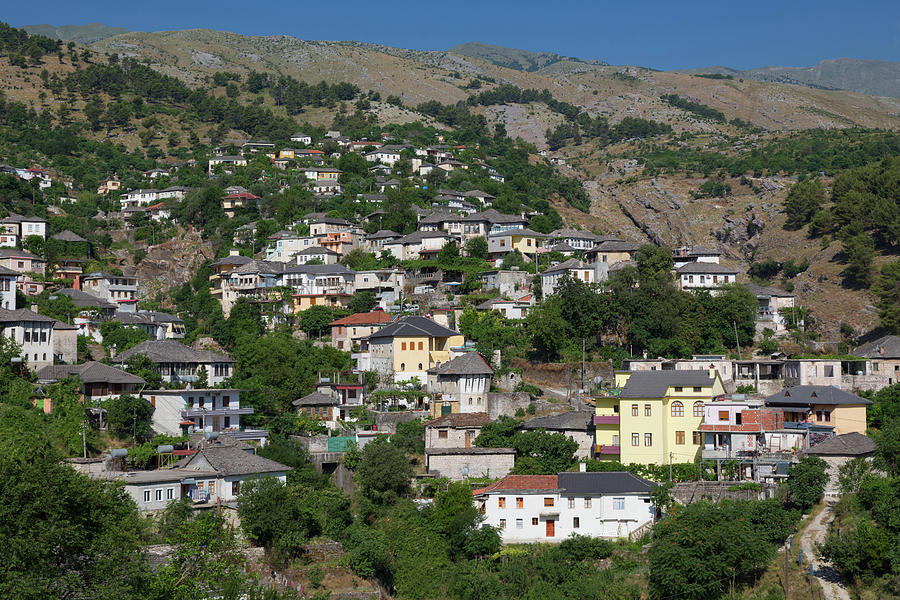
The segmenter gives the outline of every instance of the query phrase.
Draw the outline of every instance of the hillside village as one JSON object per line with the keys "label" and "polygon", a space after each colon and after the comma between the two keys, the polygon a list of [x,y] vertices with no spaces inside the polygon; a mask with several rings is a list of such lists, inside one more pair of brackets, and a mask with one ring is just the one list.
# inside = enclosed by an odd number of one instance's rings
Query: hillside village
{"label": "hillside village", "polygon": [[[91,173],[57,158],[42,168],[15,144],[0,166],[0,318],[2,341],[0,431],[42,430],[66,464],[52,466],[84,474],[97,486],[115,484],[141,516],[166,525],[177,509],[238,523],[244,536],[231,549],[253,545],[266,550],[242,567],[280,595],[328,589],[371,597],[457,597],[419,588],[397,541],[388,542],[390,519],[408,519],[445,554],[448,562],[479,564],[522,544],[557,543],[562,552],[656,564],[659,545],[643,558],[640,543],[676,535],[665,528],[697,510],[769,510],[784,529],[766,540],[765,559],[801,524],[799,516],[860,491],[847,488],[847,463],[866,471],[883,458],[900,388],[900,346],[887,257],[880,272],[867,263],[865,277],[878,288],[879,326],[863,333],[841,322],[839,341],[816,334],[816,313],[790,290],[787,260],[767,275],[758,258],[749,269],[731,253],[691,240],[673,247],[597,223],[590,229],[564,217],[590,201],[567,168],[567,154],[507,137],[503,127],[469,114],[458,127],[358,122],[372,92],[346,92],[361,107],[344,128],[314,127],[264,138],[225,127],[189,152],[180,146],[184,130],[161,115],[143,126],[149,137],[172,140],[169,154],[107,149],[112,158]],[[640,145],[672,132],[656,121],[633,118],[621,138]],[[171,535],[164,569],[185,566]],[[145,270],[154,251],[173,264],[163,273]],[[660,597],[659,581],[627,589]],[[879,232],[879,250],[892,247],[891,234]],[[764,581],[767,561],[761,559],[753,572]],[[608,586],[634,585],[619,574]],[[200,241],[179,256],[172,247]]]}

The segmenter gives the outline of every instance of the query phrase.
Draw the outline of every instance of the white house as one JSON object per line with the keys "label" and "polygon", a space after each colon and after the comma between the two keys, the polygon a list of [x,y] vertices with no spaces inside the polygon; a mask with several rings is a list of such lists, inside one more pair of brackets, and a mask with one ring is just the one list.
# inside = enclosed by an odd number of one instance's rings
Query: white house
{"label": "white house", "polygon": [[0,309],[0,336],[13,339],[21,348],[20,358],[26,361],[31,369],[36,370],[54,363],[54,342],[53,335],[55,320],[49,317],[24,309],[18,309],[12,310]]}
{"label": "white house", "polygon": [[0,265],[0,308],[13,311],[16,307],[16,280],[18,276],[17,272]]}
{"label": "white house", "polygon": [[174,340],[151,340],[145,341],[113,357],[112,361],[116,363],[126,363],[132,356],[141,355],[145,356],[155,364],[157,372],[161,375],[164,381],[172,383],[193,383],[198,380],[200,369],[205,369],[209,385],[220,385],[232,375],[235,360],[225,355],[208,350],[195,350]]}
{"label": "white house", "polygon": [[726,284],[735,283],[737,279],[738,270],[717,263],[696,261],[687,263],[677,269],[677,281],[681,289],[687,291],[695,291],[706,290],[715,294],[720,287]]}
{"label": "white house", "polygon": [[368,162],[378,162],[392,166],[401,159],[400,150],[392,146],[384,146],[366,154],[365,157]]}
{"label": "white house", "polygon": [[541,273],[541,281],[542,291],[545,297],[553,294],[561,279],[566,276],[571,278],[580,280],[586,283],[595,283],[597,280],[595,267],[592,265],[587,265],[576,259],[570,259],[558,264],[550,267]]}
{"label": "white house", "polygon": [[158,202],[160,198],[160,191],[155,189],[136,189],[128,192],[122,195],[119,200],[120,205],[120,209],[134,208],[154,204]]}
{"label": "white house", "polygon": [[485,517],[485,524],[498,528],[504,543],[559,542],[573,535],[610,538],[627,537],[640,528],[653,522],[656,510],[650,496],[656,484],[626,472],[564,472],[557,475],[509,475],[489,486],[472,491],[475,503]]}
{"label": "white house", "polygon": [[290,141],[304,144],[309,145],[312,143],[312,137],[302,132],[298,132],[291,136]]}
{"label": "white house", "polygon": [[284,484],[289,467],[254,454],[252,448],[246,449],[233,445],[218,445],[214,443],[204,443],[196,453],[192,455],[182,467],[184,470],[198,472],[189,495],[196,501],[205,501],[211,503],[220,500],[224,502],[233,502],[237,500],[243,486],[260,477],[275,477]]}
{"label": "white house", "polygon": [[140,395],[155,408],[152,419],[153,429],[159,433],[175,436],[197,432],[212,433],[225,433],[236,439],[255,442],[264,446],[269,435],[267,430],[246,429],[241,426],[240,420],[242,415],[249,415],[255,413],[253,407],[240,407],[240,394],[242,390],[222,388],[206,389],[174,389],[144,390]]}

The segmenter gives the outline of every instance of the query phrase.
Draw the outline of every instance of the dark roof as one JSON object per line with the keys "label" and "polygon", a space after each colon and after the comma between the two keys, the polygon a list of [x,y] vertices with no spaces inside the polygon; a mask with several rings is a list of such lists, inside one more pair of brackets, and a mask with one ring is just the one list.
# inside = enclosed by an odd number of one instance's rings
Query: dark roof
{"label": "dark roof", "polygon": [[549,250],[562,253],[572,252],[576,252],[577,250],[565,242],[560,242],[549,248]]}
{"label": "dark roof", "polygon": [[225,476],[248,475],[258,473],[285,472],[290,471],[290,467],[233,446],[216,446],[201,448],[186,464],[190,465],[201,455],[218,474]]}
{"label": "dark roof", "polygon": [[140,343],[116,356],[112,361],[121,363],[126,361],[135,355],[143,355],[156,363],[180,362],[185,363],[235,363],[234,359],[219,353],[207,350],[195,350],[183,344],[173,340],[149,340]]}
{"label": "dark roof", "polygon": [[3,266],[0,266],[0,275],[17,276],[18,276],[18,272]]}
{"label": "dark roof", "polygon": [[795,297],[795,294],[786,291],[775,287],[767,286],[760,286],[752,284],[748,284],[747,286],[754,295],[758,296],[782,297],[789,298]]}
{"label": "dark roof", "polygon": [[229,255],[218,260],[212,263],[211,262],[211,266],[230,265],[241,265],[246,264],[253,261],[253,259],[249,257],[241,255]]}
{"label": "dark roof", "polygon": [[804,385],[786,388],[773,395],[767,397],[765,401],[767,405],[799,405],[803,406],[818,405],[870,405],[872,401],[844,391],[834,386],[814,385]]}
{"label": "dark roof", "polygon": [[462,217],[460,215],[452,213],[436,211],[422,218],[419,222],[421,224],[437,224],[449,221],[462,221]]}
{"label": "dark roof", "polygon": [[385,239],[398,238],[403,237],[399,234],[391,230],[380,230],[376,232],[365,237],[367,240],[380,239]]}
{"label": "dark roof", "polygon": [[407,316],[396,321],[369,336],[369,339],[400,337],[417,337],[421,336],[438,337],[448,337],[461,335],[458,332],[443,326],[430,319],[419,316]]}
{"label": "dark roof", "polygon": [[331,405],[337,405],[341,403],[337,398],[317,391],[315,391],[305,396],[291,402],[295,406],[308,406]]}
{"label": "dark roof", "polygon": [[441,375],[462,375],[493,374],[492,369],[478,352],[467,352],[441,365],[428,370],[429,373]]}
{"label": "dark roof", "polygon": [[351,222],[341,218],[323,217],[315,220],[310,224],[322,223],[326,224],[339,225],[345,225],[349,226]]}
{"label": "dark roof", "polygon": [[123,370],[93,361],[77,365],[53,365],[44,367],[36,372],[39,381],[57,381],[73,375],[78,375],[83,383],[98,383],[102,382],[124,384],[142,384],[146,383],[144,379],[138,376],[130,374]]}
{"label": "dark roof", "polygon": [[481,427],[490,422],[490,418],[488,414],[483,412],[477,412],[473,413],[451,413],[425,423],[425,428],[438,427],[455,427],[460,428]]}
{"label": "dark roof", "polygon": [[562,228],[553,231],[549,234],[551,238],[565,238],[569,237],[582,239],[597,240],[598,236],[587,230],[578,230],[570,228]]}
{"label": "dark roof", "polygon": [[891,359],[900,358],[900,336],[892,335],[887,335],[866,344],[859,346],[854,352],[855,356],[874,359]]}
{"label": "dark roof", "polygon": [[304,273],[314,275],[337,274],[341,275],[350,274],[354,274],[355,272],[340,264],[305,264],[301,265],[295,265],[284,269],[284,273],[288,274],[295,273]]}
{"label": "dark roof", "polygon": [[716,263],[698,262],[690,262],[676,269],[678,272],[684,274],[737,274],[739,270]]}
{"label": "dark roof", "polygon": [[558,431],[558,430],[591,431],[594,429],[593,422],[594,413],[587,411],[571,411],[554,415],[542,416],[525,421],[519,426],[523,429],[542,429]]}
{"label": "dark roof", "polygon": [[873,453],[875,449],[875,444],[869,437],[857,432],[844,434],[835,436],[804,451],[805,454],[824,456],[854,456],[867,455]]}
{"label": "dark roof", "polygon": [[0,322],[18,322],[22,321],[33,322],[47,322],[54,323],[55,319],[31,311],[26,309],[16,309],[14,310],[0,309]]}
{"label": "dark roof", "polygon": [[490,199],[495,199],[495,196],[481,190],[472,190],[464,193],[464,197],[472,197]]}
{"label": "dark roof", "polygon": [[116,305],[77,289],[71,288],[63,288],[54,293],[68,296],[71,300],[74,306],[80,307],[115,308]]}
{"label": "dark roof", "polygon": [[0,248],[0,258],[27,258],[34,260],[44,261],[44,259],[25,250],[14,249],[10,248]]}
{"label": "dark roof", "polygon": [[124,324],[153,324],[176,323],[183,323],[183,320],[167,313],[155,311],[140,311],[135,313],[125,312],[118,312],[113,316],[113,320],[117,320]]}
{"label": "dark roof", "polygon": [[489,237],[510,236],[520,235],[536,237],[540,238],[544,238],[548,237],[546,234],[540,233],[527,228],[519,228],[521,229],[507,230],[489,234],[488,238]]}
{"label": "dark roof", "polygon": [[279,274],[284,272],[286,268],[286,263],[274,261],[256,260],[252,260],[232,270],[229,274],[253,273],[270,274]]}
{"label": "dark roof", "polygon": [[501,213],[492,208],[481,212],[474,213],[463,218],[464,221],[486,221],[492,224],[515,223],[524,223],[528,220],[518,215],[510,215]]}
{"label": "dark roof", "polygon": [[631,242],[616,240],[606,240],[601,241],[590,250],[592,252],[633,252],[639,249],[639,245]]}
{"label": "dark roof", "polygon": [[53,239],[66,242],[85,242],[88,241],[69,230],[65,230],[52,236],[52,240]]}
{"label": "dark roof", "polygon": [[620,397],[627,398],[660,398],[664,396],[668,387],[673,386],[691,387],[696,386],[710,386],[715,382],[707,370],[667,370],[665,371],[636,371],[631,374],[621,392]]}
{"label": "dark roof", "polygon": [[628,472],[560,472],[558,476],[558,485],[566,494],[649,494],[658,485]]}
{"label": "dark roof", "polygon": [[571,258],[563,262],[548,268],[541,274],[550,274],[558,272],[567,271],[571,269],[582,268],[584,267],[581,261],[575,258]]}
{"label": "dark roof", "polygon": [[338,253],[326,248],[319,246],[311,246],[295,253],[295,255],[317,255],[322,254],[329,255],[333,255],[337,256]]}

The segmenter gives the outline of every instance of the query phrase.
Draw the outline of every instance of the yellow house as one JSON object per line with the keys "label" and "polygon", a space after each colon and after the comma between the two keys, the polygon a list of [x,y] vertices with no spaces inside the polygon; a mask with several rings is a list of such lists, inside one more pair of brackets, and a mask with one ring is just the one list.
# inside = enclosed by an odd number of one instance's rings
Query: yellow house
{"label": "yellow house", "polygon": [[616,372],[617,396],[597,398],[594,422],[596,427],[596,454],[599,459],[617,460],[625,464],[637,463],[661,465],[671,463],[692,462],[703,447],[703,439],[698,429],[703,420],[703,404],[725,393],[723,382],[717,370],[696,370],[674,371],[658,371]]}
{"label": "yellow house", "polygon": [[407,316],[387,325],[368,337],[371,367],[384,376],[393,376],[394,381],[402,381],[417,378],[423,386],[427,383],[427,370],[442,365],[451,360],[451,348],[463,346],[464,336],[458,332],[443,326],[428,318],[417,316]]}
{"label": "yellow house", "polygon": [[842,390],[834,386],[814,385],[803,385],[785,388],[779,392],[766,398],[766,406],[783,408],[786,427],[794,427],[815,430],[833,431],[837,435],[856,433],[865,434],[867,426],[866,415],[867,407],[872,401]]}
{"label": "yellow house", "polygon": [[536,232],[526,228],[504,231],[492,234],[488,236],[488,252],[493,258],[498,258],[507,253],[516,250],[529,257],[534,256],[538,249],[542,247],[543,241],[547,236]]}

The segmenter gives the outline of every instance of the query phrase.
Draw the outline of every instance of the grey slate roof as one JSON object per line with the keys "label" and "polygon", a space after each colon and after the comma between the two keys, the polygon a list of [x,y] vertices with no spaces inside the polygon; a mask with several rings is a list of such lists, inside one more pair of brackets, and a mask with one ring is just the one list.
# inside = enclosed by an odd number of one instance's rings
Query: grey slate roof
{"label": "grey slate roof", "polygon": [[55,319],[31,311],[26,309],[16,309],[14,310],[0,309],[0,322],[8,323],[11,322],[45,322],[54,323]]}
{"label": "grey slate roof", "polygon": [[576,252],[577,250],[565,242],[561,242],[556,244],[549,248],[548,250],[563,253],[572,252]]}
{"label": "grey slate roof", "polygon": [[139,385],[146,383],[144,379],[138,376],[130,374],[123,370],[94,361],[90,361],[79,365],[56,365],[46,366],[36,372],[39,381],[57,381],[73,375],[79,376],[83,383],[103,383],[101,382],[124,384],[130,383]]}
{"label": "grey slate roof", "polygon": [[463,220],[468,222],[479,221],[486,221],[492,224],[525,223],[528,221],[527,220],[518,215],[510,215],[501,213],[492,208],[481,212],[474,213],[463,218]]}
{"label": "grey slate roof", "polygon": [[183,320],[167,313],[155,311],[142,311],[134,313],[118,312],[113,316],[113,320],[117,320],[124,324],[142,324],[183,323]]}
{"label": "grey slate roof", "polygon": [[14,276],[18,276],[18,272],[15,271],[6,267],[0,266],[0,275]]}
{"label": "grey slate roof", "polygon": [[44,261],[44,259],[25,250],[22,250],[10,248],[0,248],[0,258],[28,258],[34,260]]}
{"label": "grey slate roof", "polygon": [[541,429],[556,431],[591,431],[594,429],[593,422],[594,413],[589,411],[571,411],[554,415],[542,416],[524,421],[519,427],[530,430]]}
{"label": "grey slate roof", "polygon": [[737,274],[739,270],[716,263],[696,262],[691,262],[682,266],[677,269],[678,273],[685,274]]}
{"label": "grey slate roof", "polygon": [[854,432],[846,434],[837,435],[804,451],[805,454],[824,456],[856,456],[867,455],[873,453],[875,449],[875,442],[868,437],[858,432]]}
{"label": "grey slate roof", "polygon": [[399,234],[391,230],[380,230],[376,232],[365,237],[367,240],[386,239],[398,238],[403,237]]}
{"label": "grey slate roof", "polygon": [[571,269],[580,268],[584,266],[581,261],[575,258],[572,258],[556,265],[550,267],[541,273],[544,274],[551,274],[553,273],[567,271]]}
{"label": "grey slate roof", "polygon": [[631,242],[630,242],[613,239],[601,241],[590,250],[592,252],[633,252],[639,249],[639,245]]}
{"label": "grey slate roof", "polygon": [[792,293],[772,286],[760,286],[752,284],[748,284],[747,286],[750,290],[753,293],[758,297],[762,296],[779,297],[790,298],[796,295]]}
{"label": "grey slate roof", "polygon": [[286,263],[274,261],[257,260],[253,260],[230,271],[229,274],[255,273],[266,274],[279,274],[285,271]]}
{"label": "grey slate roof", "polygon": [[620,396],[622,398],[660,398],[664,396],[668,387],[673,386],[691,387],[696,386],[710,386],[715,382],[707,370],[667,370],[665,371],[636,371],[632,373],[622,390]]}
{"label": "grey slate roof", "polygon": [[338,253],[326,248],[319,246],[311,246],[295,253],[295,255],[329,255],[333,255],[337,256]]}
{"label": "grey slate roof", "polygon": [[284,273],[288,274],[295,273],[304,273],[314,275],[322,275],[335,274],[342,275],[356,273],[343,265],[339,264],[329,264],[313,265],[305,264],[291,266],[285,269]]}
{"label": "grey slate roof", "polygon": [[254,259],[246,256],[238,255],[224,257],[212,263],[211,262],[211,266],[234,265],[243,265],[252,262]]}
{"label": "grey slate roof", "polygon": [[799,406],[822,405],[870,405],[872,401],[844,391],[834,386],[814,385],[805,385],[786,388],[773,395],[767,397],[765,401],[767,405],[795,405]]}
{"label": "grey slate roof", "polygon": [[473,413],[451,413],[432,420],[424,424],[425,428],[440,427],[468,428],[477,427],[481,427],[490,422],[490,418],[488,414],[484,412],[477,412]]}
{"label": "grey slate roof", "polygon": [[306,396],[292,401],[292,405],[297,406],[309,406],[332,405],[336,405],[340,404],[340,401],[334,397],[317,391],[314,391]]}
{"label": "grey slate roof", "polygon": [[472,198],[470,197],[489,199],[495,199],[495,196],[481,190],[472,190],[464,193],[463,196]]}
{"label": "grey slate roof", "polygon": [[258,473],[286,472],[292,469],[285,465],[232,446],[203,447],[186,463],[187,468],[202,455],[214,470],[222,476],[248,475]]}
{"label": "grey slate roof", "polygon": [[485,374],[489,375],[493,373],[492,369],[478,352],[467,352],[439,366],[428,370],[428,373],[443,375],[478,375]]}
{"label": "grey slate roof", "polygon": [[535,237],[540,238],[545,238],[549,237],[545,234],[537,232],[527,228],[519,228],[521,229],[508,230],[490,234],[488,237],[497,237],[506,236],[523,235]]}
{"label": "grey slate roof", "polygon": [[866,344],[861,345],[854,351],[854,355],[860,357],[876,359],[893,359],[900,358],[900,336],[892,335],[887,335]]}
{"label": "grey slate roof", "polygon": [[80,236],[69,230],[64,231],[53,235],[51,239],[67,242],[86,242],[86,240]]}
{"label": "grey slate roof", "polygon": [[587,230],[579,230],[568,228],[561,228],[553,231],[548,235],[552,238],[573,238],[593,240],[597,240],[598,236]]}
{"label": "grey slate roof", "polygon": [[77,289],[71,288],[62,288],[55,293],[67,296],[72,300],[73,306],[80,307],[115,308],[115,305],[99,298]]}
{"label": "grey slate roof", "polygon": [[568,494],[601,494],[605,495],[616,494],[650,494],[657,484],[639,477],[629,472],[560,472],[558,476],[559,488]]}
{"label": "grey slate roof", "polygon": [[143,355],[156,363],[180,362],[185,363],[232,363],[237,362],[228,356],[207,350],[195,350],[183,344],[173,340],[149,340],[140,343],[116,356],[112,361],[120,363],[125,362],[133,356],[138,355]]}
{"label": "grey slate roof", "polygon": [[461,335],[458,332],[443,326],[430,319],[419,316],[406,316],[386,326],[370,335],[368,339],[374,339],[400,337],[418,337],[422,336],[435,337],[448,337]]}

